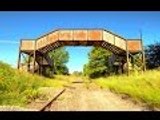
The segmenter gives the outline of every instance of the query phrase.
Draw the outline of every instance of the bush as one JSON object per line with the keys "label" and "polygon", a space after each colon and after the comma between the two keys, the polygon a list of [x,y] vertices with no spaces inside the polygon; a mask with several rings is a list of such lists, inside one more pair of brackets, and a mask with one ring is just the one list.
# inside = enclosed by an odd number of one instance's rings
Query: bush
{"label": "bush", "polygon": [[44,84],[44,80],[49,80],[45,78],[35,75],[30,74],[25,72],[19,71],[10,67],[11,66],[5,63],[1,62],[0,63],[0,105],[26,105],[24,104],[35,99],[39,97],[40,97],[40,93],[38,92],[38,88],[42,87]]}
{"label": "bush", "polygon": [[[55,75],[53,79],[48,78],[40,76],[33,74],[35,75],[26,72],[17,70],[10,67],[11,66],[5,63],[1,62],[0,63],[0,105],[17,105],[24,106],[28,103],[35,100],[36,99],[46,99],[46,97],[40,89],[42,87],[52,87],[56,89],[57,88],[63,87],[63,85],[69,83],[71,78],[69,80],[68,76],[59,76]],[[73,79],[75,79],[74,77]]]}

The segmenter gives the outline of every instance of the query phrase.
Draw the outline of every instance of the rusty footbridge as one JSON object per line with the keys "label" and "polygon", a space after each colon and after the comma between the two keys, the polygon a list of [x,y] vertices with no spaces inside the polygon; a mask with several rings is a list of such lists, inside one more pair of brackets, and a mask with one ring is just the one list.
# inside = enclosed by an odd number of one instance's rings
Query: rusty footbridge
{"label": "rusty footbridge", "polygon": [[[48,67],[50,67],[50,68],[54,66],[53,62],[50,58],[47,53],[58,48],[58,47],[67,46],[99,46],[104,48],[112,52],[114,55],[125,58],[127,66],[128,72],[127,72],[129,75],[129,63],[131,60],[141,62],[142,64],[141,66],[142,70],[145,70],[145,55],[144,53],[142,40],[141,38],[137,39],[126,39],[112,32],[102,29],[58,29],[42,36],[36,39],[22,39],[20,43],[19,49],[18,66],[18,70],[21,66],[21,56],[25,56],[22,54],[24,54],[30,57],[27,63],[27,71],[33,72],[34,74],[37,70],[39,74],[42,74],[44,69]],[[133,57],[138,54],[142,57],[138,58]],[[31,69],[31,57],[33,62]],[[132,62],[133,67],[134,66],[135,62]]]}

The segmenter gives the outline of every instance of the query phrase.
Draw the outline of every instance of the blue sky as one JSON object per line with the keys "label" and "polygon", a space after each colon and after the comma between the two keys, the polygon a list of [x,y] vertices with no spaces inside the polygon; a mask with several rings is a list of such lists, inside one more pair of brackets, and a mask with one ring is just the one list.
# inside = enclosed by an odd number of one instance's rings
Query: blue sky
{"label": "blue sky", "polygon": [[[66,12],[68,11],[62,12],[58,12],[52,11],[54,12],[0,12],[0,60],[8,63],[13,66],[17,66],[18,51],[19,41],[23,38],[34,39],[42,35],[55,29],[62,28],[103,28],[111,31],[126,38],[139,38],[139,32],[141,28],[143,35],[144,46],[155,42],[156,41],[160,41],[160,12],[106,12],[108,11],[100,12]],[[90,47],[68,47],[66,48],[69,53],[70,57],[69,62],[67,65],[71,72],[75,70],[79,71],[83,69],[83,65],[88,61],[87,55],[90,50]]]}

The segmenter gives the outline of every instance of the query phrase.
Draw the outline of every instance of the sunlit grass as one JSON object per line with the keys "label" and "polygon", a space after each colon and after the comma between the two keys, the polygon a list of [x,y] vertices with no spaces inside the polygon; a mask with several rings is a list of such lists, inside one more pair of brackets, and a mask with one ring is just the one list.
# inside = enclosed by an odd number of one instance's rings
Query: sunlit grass
{"label": "sunlit grass", "polygon": [[149,70],[151,71],[146,71],[146,72],[142,74],[143,73],[133,73],[129,76],[124,75],[122,76],[113,76],[105,78],[100,78],[95,80],[95,82],[99,85],[103,87],[101,88],[108,88],[116,92],[116,93],[125,94],[126,94],[133,98],[133,99],[142,101],[146,103],[150,106],[156,107],[160,107],[160,71],[154,70]]}
{"label": "sunlit grass", "polygon": [[92,80],[86,77],[82,76],[68,75],[69,76],[59,75],[55,75],[54,78],[48,78],[40,76],[17,70],[12,68],[8,65],[4,63],[0,62],[0,105],[18,105],[22,106],[32,101],[39,98],[45,97],[46,96],[39,92],[39,89],[44,87],[61,88],[64,86],[62,85],[67,85],[77,80],[82,80],[86,83],[83,85],[85,85],[87,88],[91,81],[94,82],[100,86],[104,88],[108,88],[119,94],[126,94],[133,98],[133,99],[142,101],[146,103],[150,106],[160,107],[160,71],[156,70],[153,70],[147,71],[143,74],[139,73],[133,73],[129,76],[124,75],[114,76],[104,78],[104,77],[97,79]]}
{"label": "sunlit grass", "polygon": [[65,84],[67,83],[66,78],[61,77],[59,76],[55,76],[55,78],[51,79],[36,75],[31,74],[26,72],[20,71],[12,68],[8,65],[2,62],[0,62],[0,105],[17,105],[22,106],[28,103],[29,102],[41,97],[42,96],[44,96],[39,92],[39,88],[43,87],[47,87],[60,88]]}

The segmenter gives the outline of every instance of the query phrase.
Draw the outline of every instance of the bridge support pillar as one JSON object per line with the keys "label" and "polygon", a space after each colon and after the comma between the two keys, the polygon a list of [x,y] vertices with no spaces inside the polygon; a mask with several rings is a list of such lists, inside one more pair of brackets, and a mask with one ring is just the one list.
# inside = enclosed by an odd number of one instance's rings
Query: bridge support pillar
{"label": "bridge support pillar", "polygon": [[140,31],[140,36],[141,42],[142,54],[142,67],[143,71],[146,71],[146,65],[145,52],[143,45],[142,35],[142,31]]}
{"label": "bridge support pillar", "polygon": [[145,60],[146,62],[145,57],[145,52],[143,50],[142,54],[142,58],[143,66],[143,71],[146,71],[146,65]]}
{"label": "bridge support pillar", "polygon": [[36,42],[35,40],[34,46],[33,59],[33,75],[35,71],[36,58]]}
{"label": "bridge support pillar", "polygon": [[27,64],[27,68],[28,70],[26,71],[30,72],[30,67],[31,59],[31,55],[29,53]]}
{"label": "bridge support pillar", "polygon": [[130,73],[129,66],[129,53],[127,41],[126,39],[126,56],[127,68],[127,73],[128,77]]}
{"label": "bridge support pillar", "polygon": [[142,49],[142,59],[143,67],[143,71],[146,71],[146,65],[145,52],[143,46],[142,40],[141,39]]}
{"label": "bridge support pillar", "polygon": [[42,67],[43,63],[43,56],[41,56],[41,65],[39,65],[39,74],[42,75],[43,75],[43,65]]}
{"label": "bridge support pillar", "polygon": [[19,51],[18,64],[17,68],[19,69],[20,68],[21,60],[21,56],[22,52],[20,51]]}
{"label": "bridge support pillar", "polygon": [[21,60],[21,52],[22,54],[21,50],[22,40],[20,40],[19,53],[18,59],[18,63],[17,68],[19,69],[20,68]]}

